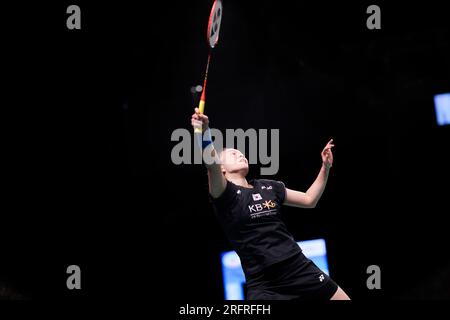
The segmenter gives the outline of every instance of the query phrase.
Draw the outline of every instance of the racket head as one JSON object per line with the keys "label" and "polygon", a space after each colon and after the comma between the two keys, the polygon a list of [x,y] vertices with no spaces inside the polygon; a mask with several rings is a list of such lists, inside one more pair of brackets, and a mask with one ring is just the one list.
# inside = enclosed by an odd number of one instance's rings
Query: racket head
{"label": "racket head", "polygon": [[223,12],[222,1],[220,0],[215,0],[212,7],[208,23],[207,34],[207,41],[211,48],[213,48],[217,45],[219,38],[219,34],[220,28]]}

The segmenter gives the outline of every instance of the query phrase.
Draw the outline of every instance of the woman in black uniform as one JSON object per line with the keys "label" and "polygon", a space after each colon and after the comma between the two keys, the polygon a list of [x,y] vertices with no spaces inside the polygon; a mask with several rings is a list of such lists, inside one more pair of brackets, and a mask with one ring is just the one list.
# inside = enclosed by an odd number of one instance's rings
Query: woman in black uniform
{"label": "woman in black uniform", "polygon": [[[281,205],[285,205],[306,208],[314,208],[323,193],[333,160],[331,139],[322,151],[322,166],[316,180],[305,193],[286,188],[282,182],[259,179],[247,181],[246,176],[249,169],[248,162],[242,153],[234,149],[225,149],[218,155],[211,140],[203,138],[204,153],[216,160],[211,164],[207,164],[209,187],[209,191],[216,215],[226,235],[240,258],[246,279],[248,300],[349,300],[347,294],[330,278],[317,267],[313,262],[303,255],[302,251],[280,218]],[[196,108],[191,120],[193,127],[202,126],[203,132],[208,130],[209,121],[207,116],[199,112]]]}

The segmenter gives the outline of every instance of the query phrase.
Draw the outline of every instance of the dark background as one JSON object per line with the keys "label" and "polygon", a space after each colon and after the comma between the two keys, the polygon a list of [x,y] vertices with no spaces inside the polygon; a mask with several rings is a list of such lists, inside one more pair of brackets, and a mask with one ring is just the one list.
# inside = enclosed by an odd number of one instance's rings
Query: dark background
{"label": "dark background", "polygon": [[[161,298],[183,301],[223,300],[220,253],[231,249],[214,217],[207,195],[206,170],[199,165],[173,165],[170,156],[174,144],[169,137],[176,128],[189,128],[194,102],[189,88],[202,82],[208,50],[204,36],[212,1],[149,2],[145,5],[130,2],[98,3],[79,1],[52,5],[20,3],[4,9],[4,48],[2,92],[3,169],[0,280],[15,296],[30,298],[99,299],[106,297],[144,299],[156,292]],[[449,18],[444,6],[439,3],[329,3],[226,0],[219,44],[214,51],[209,76],[206,111],[214,128],[280,128],[280,171],[271,179],[282,180],[289,188],[306,191],[320,169],[320,151],[331,136],[335,142],[335,161],[324,196],[315,210],[285,209],[285,218],[289,229],[299,241],[323,236],[327,242],[331,275],[354,300],[449,298],[450,270],[447,246],[449,239],[447,222],[449,185],[448,153],[450,128],[436,126],[433,95],[450,91],[450,40]],[[66,290],[66,267],[77,263],[82,269],[82,291],[74,292]],[[66,7],[74,3],[81,7],[82,30],[66,29]],[[366,289],[367,265],[380,265],[382,289],[374,292]],[[366,29],[366,7],[371,4],[380,5],[382,30]],[[259,166],[251,166],[250,178],[258,177]]]}

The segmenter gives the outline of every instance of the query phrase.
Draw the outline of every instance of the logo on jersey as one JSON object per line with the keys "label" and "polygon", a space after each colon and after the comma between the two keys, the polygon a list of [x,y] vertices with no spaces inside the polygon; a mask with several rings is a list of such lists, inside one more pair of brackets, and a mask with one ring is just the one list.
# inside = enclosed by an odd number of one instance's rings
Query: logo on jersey
{"label": "logo on jersey", "polygon": [[265,201],[263,204],[263,207],[267,209],[271,209],[275,207],[276,205],[276,203],[271,200],[267,200],[269,201]]}
{"label": "logo on jersey", "polygon": [[256,218],[264,216],[273,215],[275,215],[277,210],[273,208],[277,207],[275,202],[271,200],[268,200],[261,204],[262,203],[260,203],[248,206],[250,213],[251,219]]}
{"label": "logo on jersey", "polygon": [[252,194],[253,200],[255,201],[262,200],[262,198],[260,194],[258,193],[256,194]]}
{"label": "logo on jersey", "polygon": [[320,282],[323,282],[324,280],[324,276],[322,273],[319,277]]}

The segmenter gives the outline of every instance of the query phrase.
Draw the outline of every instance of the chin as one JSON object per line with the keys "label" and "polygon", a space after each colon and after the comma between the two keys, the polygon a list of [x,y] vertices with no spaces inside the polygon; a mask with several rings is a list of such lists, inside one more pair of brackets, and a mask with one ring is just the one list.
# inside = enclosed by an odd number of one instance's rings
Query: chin
{"label": "chin", "polygon": [[237,171],[241,172],[245,177],[248,174],[249,170],[249,168],[247,164],[242,164],[244,165],[240,165],[238,169],[235,171]]}
{"label": "chin", "polygon": [[247,175],[248,171],[249,171],[249,167],[247,163],[238,163],[233,165],[232,168],[228,168],[230,169],[229,172],[232,173],[242,173],[244,176]]}

